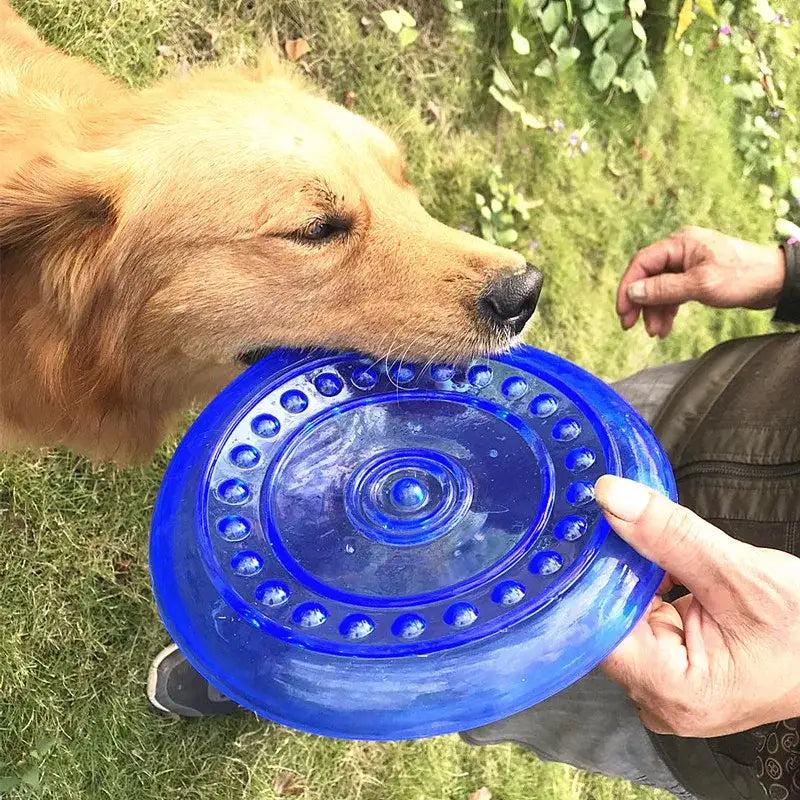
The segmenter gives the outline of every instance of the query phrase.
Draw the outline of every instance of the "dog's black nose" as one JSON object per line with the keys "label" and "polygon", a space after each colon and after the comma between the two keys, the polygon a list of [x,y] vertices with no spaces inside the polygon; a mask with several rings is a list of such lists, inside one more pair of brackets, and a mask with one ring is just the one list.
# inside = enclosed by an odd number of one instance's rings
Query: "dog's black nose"
{"label": "dog's black nose", "polygon": [[511,328],[516,335],[521,331],[534,312],[541,290],[543,282],[543,273],[528,263],[522,272],[503,271],[494,278],[478,299],[478,311],[485,318],[502,327]]}

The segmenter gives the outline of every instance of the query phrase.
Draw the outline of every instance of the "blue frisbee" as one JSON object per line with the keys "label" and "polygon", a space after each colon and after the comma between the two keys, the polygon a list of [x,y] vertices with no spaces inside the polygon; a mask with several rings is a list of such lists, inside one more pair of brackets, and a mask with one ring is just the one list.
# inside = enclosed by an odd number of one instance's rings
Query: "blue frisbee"
{"label": "blue frisbee", "polygon": [[594,500],[593,484],[604,472],[627,476],[675,499],[675,484],[666,456],[643,419],[607,385],[563,359],[527,346],[468,365],[379,363],[352,353],[275,351],[237,378],[205,409],[180,443],[164,478],[153,517],[150,562],[155,597],[165,625],[185,656],[220,692],[259,715],[297,729],[339,738],[389,740],[426,737],[465,730],[511,715],[549,697],[586,674],[624,638],[647,608],[664,574],[612,533]]}

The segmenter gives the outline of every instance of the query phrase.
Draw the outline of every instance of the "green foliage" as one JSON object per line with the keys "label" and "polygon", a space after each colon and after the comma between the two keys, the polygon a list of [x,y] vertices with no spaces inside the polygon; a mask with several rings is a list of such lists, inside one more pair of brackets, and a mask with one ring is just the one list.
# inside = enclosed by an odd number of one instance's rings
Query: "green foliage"
{"label": "green foliage", "polygon": [[794,79],[797,46],[790,34],[784,13],[773,9],[766,0],[760,0],[741,10],[738,25],[728,23],[734,11],[733,3],[727,2],[720,8],[721,29],[727,32],[718,38],[721,45],[732,48],[738,57],[738,64],[730,90],[739,107],[738,148],[744,161],[744,174],[758,181],[759,203],[775,215],[775,229],[778,236],[800,238],[800,148],[798,144],[798,108],[787,92],[788,82]]}
{"label": "green foliage", "polygon": [[416,20],[408,11],[401,7],[396,9],[389,9],[381,12],[380,17],[389,31],[397,35],[401,49],[406,47],[418,39],[419,33],[416,27]]}
{"label": "green foliage", "polygon": [[[280,41],[302,35],[314,46],[307,67],[314,82],[336,101],[353,91],[355,110],[394,132],[407,150],[410,179],[433,215],[452,227],[475,221],[475,188],[486,195],[490,166],[501,162],[506,180],[545,202],[526,219],[512,211],[519,250],[535,239],[546,278],[542,299],[526,335],[531,343],[569,358],[601,377],[615,379],[648,365],[693,357],[722,340],[769,330],[769,312],[723,311],[690,304],[680,310],[672,337],[652,341],[640,330],[620,331],[613,300],[619,276],[635,250],[689,222],[716,228],[753,240],[769,241],[776,210],[760,206],[759,182],[772,189],[774,180],[753,171],[743,179],[739,129],[751,105],[734,97],[740,57],[733,47],[709,48],[711,22],[698,19],[680,45],[694,45],[694,57],[674,46],[658,57],[658,88],[644,114],[632,102],[601,103],[587,75],[593,62],[583,24],[584,0],[571,0],[573,22],[563,22],[583,57],[562,80],[539,80],[532,73],[554,35],[542,46],[535,15],[540,5],[528,2],[518,28],[532,46],[527,57],[509,51],[490,79],[515,110],[484,106],[477,90],[488,77],[482,37],[493,1],[402,0],[423,33],[403,51],[376,11],[391,6],[368,0],[123,0],[13,0],[48,41],[91,60],[126,82],[141,86],[171,68],[154,44],[174,48],[174,62],[252,63],[265,34],[275,30]],[[301,734],[242,713],[231,717],[180,721],[151,713],[143,693],[150,658],[168,641],[153,604],[147,571],[147,533],[156,492],[174,447],[171,441],[150,466],[127,469],[93,466],[65,452],[0,454],[0,777],[2,800],[281,800],[280,774],[291,771],[305,787],[304,800],[464,800],[484,784],[498,800],[673,800],[664,793],[545,762],[516,746],[468,747],[454,735],[416,742],[348,742]],[[752,109],[789,144],[800,91],[786,60],[768,48],[787,111],[774,120],[766,106]],[[40,734],[60,737],[45,760],[33,755]],[[19,778],[35,765],[39,770],[39,788],[22,785]],[[571,145],[571,129],[591,139],[588,153]],[[432,99],[443,112],[443,121],[432,121],[424,109]],[[780,32],[787,43],[797,39],[797,24]]]}
{"label": "green foliage", "polygon": [[544,204],[542,200],[529,201],[511,182],[504,181],[502,169],[499,165],[495,165],[489,174],[486,193],[475,193],[475,203],[479,213],[481,234],[487,241],[507,247],[514,245],[519,239],[519,233],[516,227],[518,221],[529,222],[531,210]]}
{"label": "green foliage", "polygon": [[634,92],[643,105],[650,101],[658,88],[646,54],[647,34],[640,20],[646,9],[646,0],[595,0],[520,0],[510,0],[508,10],[511,47],[516,54],[527,57],[531,52],[530,40],[521,33],[522,27],[538,25],[549,39],[549,53],[539,60],[533,70],[535,77],[554,79],[564,75],[580,58],[583,53],[590,53],[593,61],[589,71],[590,80],[598,91],[612,90]]}

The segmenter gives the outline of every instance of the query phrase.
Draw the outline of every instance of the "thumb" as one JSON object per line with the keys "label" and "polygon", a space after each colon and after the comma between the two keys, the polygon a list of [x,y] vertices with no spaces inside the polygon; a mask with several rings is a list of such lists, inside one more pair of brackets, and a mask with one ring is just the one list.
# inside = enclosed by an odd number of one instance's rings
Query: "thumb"
{"label": "thumb", "polygon": [[634,481],[605,474],[598,480],[595,487],[596,499],[613,529],[638,552],[664,569],[679,583],[686,587],[712,614],[727,610],[735,605],[737,576],[746,560],[746,545],[730,537],[686,508]]}
{"label": "thumb", "polygon": [[639,306],[666,305],[682,303],[695,298],[695,280],[692,272],[683,272],[679,273],[662,273],[635,281],[627,287],[627,294],[629,300]]}

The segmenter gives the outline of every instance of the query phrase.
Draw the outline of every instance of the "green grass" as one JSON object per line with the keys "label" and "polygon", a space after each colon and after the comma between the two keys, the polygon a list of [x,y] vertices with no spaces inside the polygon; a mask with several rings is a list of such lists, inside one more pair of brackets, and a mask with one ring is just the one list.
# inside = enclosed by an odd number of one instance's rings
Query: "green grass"
{"label": "green grass", "polygon": [[[704,52],[708,29],[694,32],[697,55],[689,60],[672,48],[659,62],[660,93],[646,110],[624,97],[606,106],[577,71],[558,85],[530,79],[530,107],[542,117],[563,119],[568,131],[590,121],[589,153],[571,159],[565,136],[524,131],[487,101],[483,86],[490,60],[475,40],[452,32],[438,2],[406,2],[421,22],[422,37],[402,55],[377,19],[378,2],[349,0],[261,2],[222,0],[18,0],[19,7],[51,42],[95,61],[136,86],[185,62],[249,60],[264,36],[305,36],[314,48],[306,61],[310,74],[339,101],[348,90],[356,92],[356,110],[381,122],[406,142],[414,180],[431,211],[452,225],[476,226],[473,191],[482,189],[491,165],[498,161],[529,197],[543,199],[519,241],[538,240],[536,258],[547,271],[546,292],[530,339],[611,380],[648,364],[695,356],[718,340],[768,329],[765,314],[711,311],[693,307],[682,310],[670,340],[653,343],[640,330],[622,335],[612,308],[617,279],[635,249],[689,221],[761,240],[770,238],[770,217],[756,205],[754,183],[741,178],[742,165],[734,150],[736,113],[722,80],[733,54]],[[272,800],[277,775],[291,771],[313,800],[462,800],[485,784],[496,800],[600,800],[660,797],[657,793],[546,764],[511,746],[471,749],[454,737],[399,744],[344,743],[295,733],[250,717],[190,721],[167,720],[150,714],[142,692],[149,660],[167,640],[154,610],[148,584],[146,544],[151,505],[172,447],[168,446],[147,469],[95,468],[64,452],[0,458],[0,776],[29,772],[30,786],[8,794],[57,800],[136,799]],[[431,99],[443,110],[442,123],[429,122],[424,108]],[[156,45],[169,45],[174,55],[159,56]],[[519,79],[529,67],[517,62],[513,72]],[[365,31],[358,21],[363,14],[374,21]]]}

